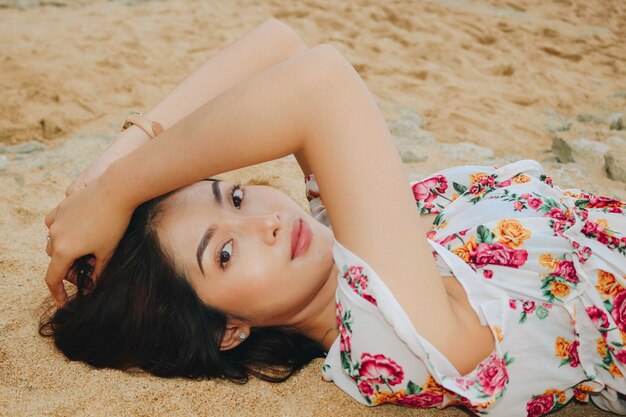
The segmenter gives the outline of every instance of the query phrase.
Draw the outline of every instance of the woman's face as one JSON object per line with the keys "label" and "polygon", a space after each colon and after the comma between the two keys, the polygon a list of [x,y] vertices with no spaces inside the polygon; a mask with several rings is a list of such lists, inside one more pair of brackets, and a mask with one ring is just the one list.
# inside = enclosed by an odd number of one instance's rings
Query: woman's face
{"label": "woman's face", "polygon": [[[287,325],[312,302],[330,278],[334,263],[332,256],[333,231],[317,221],[283,192],[268,186],[243,186],[231,195],[235,184],[224,181],[200,181],[177,192],[168,199],[158,229],[159,238],[164,248],[172,254],[178,268],[181,268],[203,302],[226,313],[247,318],[256,326]],[[292,259],[292,229],[300,218],[311,230],[311,239],[307,249]]]}

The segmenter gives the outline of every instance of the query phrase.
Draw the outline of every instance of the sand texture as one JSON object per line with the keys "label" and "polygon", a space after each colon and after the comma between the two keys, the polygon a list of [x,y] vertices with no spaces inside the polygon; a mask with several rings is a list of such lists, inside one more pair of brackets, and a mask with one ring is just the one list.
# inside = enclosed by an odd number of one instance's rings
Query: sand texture
{"label": "sand texture", "polygon": [[[254,380],[245,386],[219,381],[165,380],[140,372],[133,374],[112,370],[94,370],[80,363],[69,363],[37,330],[38,317],[51,301],[43,279],[46,267],[44,215],[59,202],[68,183],[111,142],[121,122],[131,110],[146,111],[195,68],[230,42],[273,15],[293,27],[310,46],[325,42],[336,46],[351,62],[375,95],[413,180],[445,167],[466,164],[499,165],[527,157],[540,161],[557,184],[625,199],[626,191],[626,1],[553,0],[311,1],[254,0],[184,1],[0,0],[0,340],[0,415],[5,416],[401,416],[464,416],[462,410],[412,410],[391,405],[372,408],[361,406],[330,383],[321,381],[320,359],[286,383],[275,385]],[[290,157],[224,175],[224,179],[257,180],[264,178],[306,207],[301,173],[295,160]],[[590,405],[569,404],[555,416],[611,416]]]}

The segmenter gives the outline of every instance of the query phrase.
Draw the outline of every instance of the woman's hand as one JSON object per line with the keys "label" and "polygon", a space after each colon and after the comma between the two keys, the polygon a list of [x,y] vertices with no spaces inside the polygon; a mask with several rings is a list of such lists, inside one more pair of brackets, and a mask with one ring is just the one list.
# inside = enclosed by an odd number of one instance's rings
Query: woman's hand
{"label": "woman's hand", "polygon": [[70,268],[76,259],[89,254],[95,256],[95,262],[92,278],[94,284],[104,265],[115,249],[126,229],[134,209],[125,204],[120,199],[116,193],[105,186],[101,179],[95,179],[86,187],[72,194],[63,201],[45,217],[45,223],[49,230],[50,243],[47,248],[48,254],[52,257],[46,274],[45,281],[56,302],[59,307],[63,305],[67,297],[63,284],[63,280],[68,274]]}
{"label": "woman's hand", "polygon": [[134,125],[127,129],[126,131],[120,132],[114,142],[104,152],[82,171],[80,175],[72,181],[65,191],[65,195],[68,197],[80,190],[86,187],[101,176],[103,172],[107,169],[112,162],[125,156],[141,146],[149,140],[149,136],[144,132]]}

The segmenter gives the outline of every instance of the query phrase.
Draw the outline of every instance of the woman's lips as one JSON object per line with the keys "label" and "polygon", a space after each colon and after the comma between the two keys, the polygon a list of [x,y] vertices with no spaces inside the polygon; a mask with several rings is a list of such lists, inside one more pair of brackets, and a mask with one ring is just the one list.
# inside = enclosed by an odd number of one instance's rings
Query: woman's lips
{"label": "woman's lips", "polygon": [[311,241],[312,236],[312,232],[310,228],[306,222],[301,219],[295,219],[292,229],[291,252],[291,260],[299,256],[305,252],[308,248]]}

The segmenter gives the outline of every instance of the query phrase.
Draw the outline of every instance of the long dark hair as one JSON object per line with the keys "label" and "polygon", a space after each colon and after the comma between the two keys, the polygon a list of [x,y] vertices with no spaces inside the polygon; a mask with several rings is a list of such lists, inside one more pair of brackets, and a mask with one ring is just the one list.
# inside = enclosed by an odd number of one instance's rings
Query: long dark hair
{"label": "long dark hair", "polygon": [[114,253],[104,268],[95,286],[90,284],[88,258],[80,258],[69,272],[77,277],[77,289],[63,308],[50,310],[40,318],[39,335],[53,338],[56,346],[67,358],[85,362],[97,368],[128,369],[138,367],[155,375],[164,377],[209,378],[223,378],[240,383],[246,382],[251,375],[270,382],[282,382],[316,357],[323,356],[324,351],[321,345],[292,329],[278,327],[254,328],[247,340],[231,350],[221,351],[220,346],[227,319],[226,314],[204,304],[199,298],[186,278],[177,272],[172,258],[159,243],[156,231],[159,216],[170,193],[144,203],[135,210],[125,233]]}

